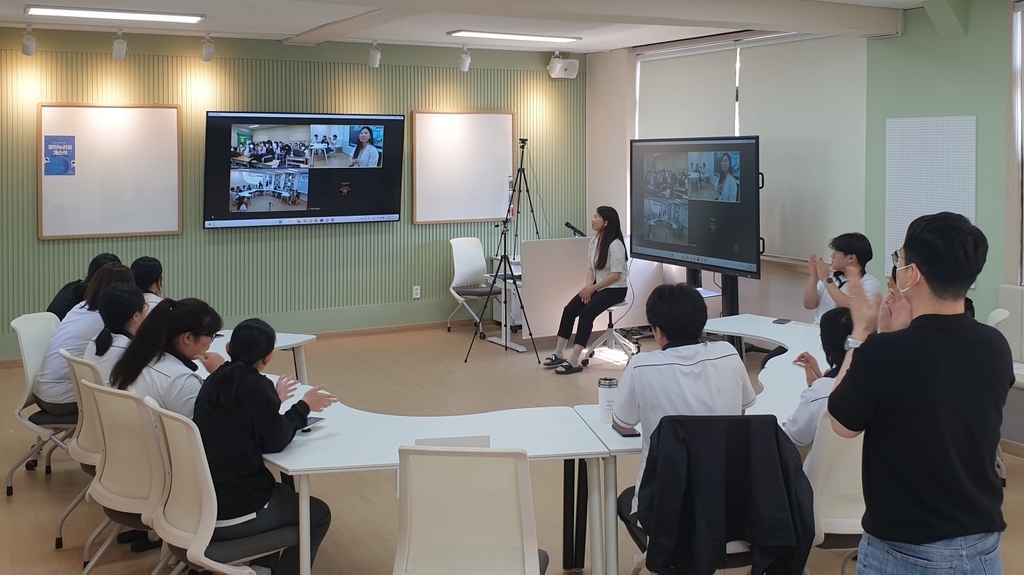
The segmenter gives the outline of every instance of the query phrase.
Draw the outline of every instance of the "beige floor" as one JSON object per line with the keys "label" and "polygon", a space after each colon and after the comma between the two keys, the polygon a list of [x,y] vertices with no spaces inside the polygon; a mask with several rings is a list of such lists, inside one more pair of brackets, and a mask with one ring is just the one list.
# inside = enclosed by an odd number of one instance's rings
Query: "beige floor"
{"label": "beige floor", "polygon": [[[336,392],[344,403],[360,409],[411,415],[459,414],[526,406],[567,405],[596,402],[596,379],[603,375],[618,376],[623,366],[596,360],[582,375],[557,376],[537,365],[533,354],[518,354],[478,340],[467,364],[463,362],[470,339],[470,328],[457,327],[447,334],[443,328],[376,335],[322,338],[305,349],[311,381]],[[0,573],[73,573],[80,570],[84,541],[103,516],[95,504],[85,504],[72,515],[64,530],[64,550],[53,549],[55,521],[64,508],[87,483],[87,476],[65,455],[56,455],[52,475],[18,469],[14,479],[15,494],[0,503]],[[312,481],[313,494],[327,501],[333,511],[333,523],[314,566],[314,573],[386,575],[392,571],[397,532],[397,507],[394,470],[317,476]],[[553,557],[548,573],[558,573],[561,563],[561,489],[562,465],[558,461],[531,464],[539,542]],[[20,395],[23,374],[19,366],[0,366],[0,463],[4,471],[32,442],[29,433],[14,421],[10,409]],[[1004,510],[1009,527],[1003,545],[1005,572],[1024,573],[1024,532],[1017,520],[1024,516],[1024,459],[1007,456],[1010,479]],[[156,552],[136,555],[119,546],[108,551],[105,561],[94,571],[99,575],[147,573],[156,565]],[[838,575],[842,552],[814,550],[808,566],[814,575]],[[635,548],[620,526],[620,573],[628,573]],[[636,477],[638,457],[619,458],[620,489]],[[267,370],[272,373],[291,371],[291,354],[281,353]],[[754,369],[761,356],[749,354],[748,366]],[[643,346],[651,347],[654,340],[646,339]]]}

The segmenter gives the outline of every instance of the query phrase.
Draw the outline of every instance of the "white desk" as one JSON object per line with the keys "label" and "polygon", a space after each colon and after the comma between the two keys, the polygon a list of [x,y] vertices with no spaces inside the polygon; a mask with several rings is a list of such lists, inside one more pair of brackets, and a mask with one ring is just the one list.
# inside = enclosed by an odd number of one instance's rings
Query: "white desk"
{"label": "white desk", "polygon": [[759,374],[758,379],[765,390],[757,396],[757,401],[747,414],[774,414],[783,422],[798,405],[801,392],[807,387],[805,371],[792,363],[800,353],[806,351],[815,357],[823,370],[827,369],[827,363],[821,346],[819,326],[795,321],[785,324],[773,324],[775,318],[745,314],[709,319],[704,332],[765,340],[787,348],[786,353],[771,359]]}
{"label": "white desk", "polygon": [[[808,351],[817,358],[822,366],[826,365],[821,347],[818,326],[796,322],[775,325],[772,318],[747,314],[709,319],[704,332],[766,340],[787,347],[787,352],[770,360],[757,377],[764,387],[754,406],[747,410],[747,414],[771,414],[781,421],[787,419],[798,404],[801,392],[806,388],[806,377],[803,369],[791,363],[802,351]],[[640,455],[642,451],[642,437],[624,438],[615,431],[609,423],[601,423],[597,405],[581,405],[573,408],[605,446],[610,454],[603,460],[604,479],[603,498],[605,563],[615,569],[618,562],[617,500],[618,493],[616,465],[618,455]]]}
{"label": "white desk", "polygon": [[[600,480],[598,460],[608,456],[608,450],[578,415],[569,407],[526,408],[460,416],[414,417],[379,414],[358,410],[339,403],[324,411],[325,421],[307,433],[297,434],[290,446],[278,454],[265,454],[264,459],[269,465],[295,477],[300,499],[300,574],[310,574],[309,517],[310,475],[316,474],[379,469],[398,469],[398,447],[415,444],[416,439],[489,435],[492,447],[524,449],[531,460],[587,459],[587,480],[596,486]],[[595,489],[588,497],[591,534],[601,533],[601,503],[599,490]],[[594,575],[605,575],[603,537],[592,536],[592,567]],[[295,402],[308,386],[296,392]]]}
{"label": "white desk", "polygon": [[[283,351],[292,350],[296,379],[304,384],[309,382],[304,354],[303,346],[316,341],[316,336],[309,334],[298,334],[277,332],[274,351]],[[210,347],[210,351],[221,354],[226,358],[228,357],[225,347],[231,336],[232,330],[222,330],[217,334],[221,337],[216,337]]]}

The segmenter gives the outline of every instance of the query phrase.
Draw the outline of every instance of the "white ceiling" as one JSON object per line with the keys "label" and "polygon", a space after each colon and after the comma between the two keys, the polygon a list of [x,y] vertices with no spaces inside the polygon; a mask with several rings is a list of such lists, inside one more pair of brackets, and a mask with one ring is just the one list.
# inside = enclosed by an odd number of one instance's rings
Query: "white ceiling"
{"label": "white ceiling", "polygon": [[[122,26],[126,33],[148,33],[224,37],[279,40],[296,44],[316,44],[329,41],[377,41],[383,44],[422,45],[545,51],[559,49],[567,53],[586,53],[681,40],[747,29],[828,33],[875,33],[890,26],[894,7],[916,7],[918,0],[673,0],[393,0],[184,0],[159,6],[159,11],[207,15],[197,25],[90,21],[26,16],[24,0],[0,0],[0,26],[22,26],[29,23],[40,29],[112,31]],[[570,44],[529,43],[510,41],[452,38],[445,33],[457,29],[579,37],[584,39]],[[140,0],[28,0],[34,4],[67,7],[148,10],[155,7]],[[876,6],[869,8],[855,7],[848,4]],[[339,3],[358,1],[361,5]]]}

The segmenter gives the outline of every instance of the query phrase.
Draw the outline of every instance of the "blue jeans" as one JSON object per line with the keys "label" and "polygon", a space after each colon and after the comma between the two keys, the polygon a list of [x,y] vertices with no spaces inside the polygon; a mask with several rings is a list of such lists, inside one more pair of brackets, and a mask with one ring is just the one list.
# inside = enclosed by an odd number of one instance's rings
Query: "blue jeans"
{"label": "blue jeans", "polygon": [[857,575],[1003,575],[1000,547],[1001,533],[980,534],[950,539],[922,545],[918,545],[884,541],[865,533],[859,546]]}

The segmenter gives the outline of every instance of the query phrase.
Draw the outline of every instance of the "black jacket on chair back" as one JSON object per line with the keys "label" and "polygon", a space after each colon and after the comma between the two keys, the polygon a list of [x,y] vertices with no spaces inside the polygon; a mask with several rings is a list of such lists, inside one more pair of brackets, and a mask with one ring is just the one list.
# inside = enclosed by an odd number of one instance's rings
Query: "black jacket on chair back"
{"label": "black jacket on chair back", "polygon": [[772,415],[749,416],[666,416],[652,434],[646,466],[638,493],[639,521],[649,537],[647,568],[657,574],[711,575],[725,559],[727,541],[741,540],[750,543],[752,558],[752,575],[801,575],[814,539],[813,498],[811,486],[802,469],[798,452]]}

